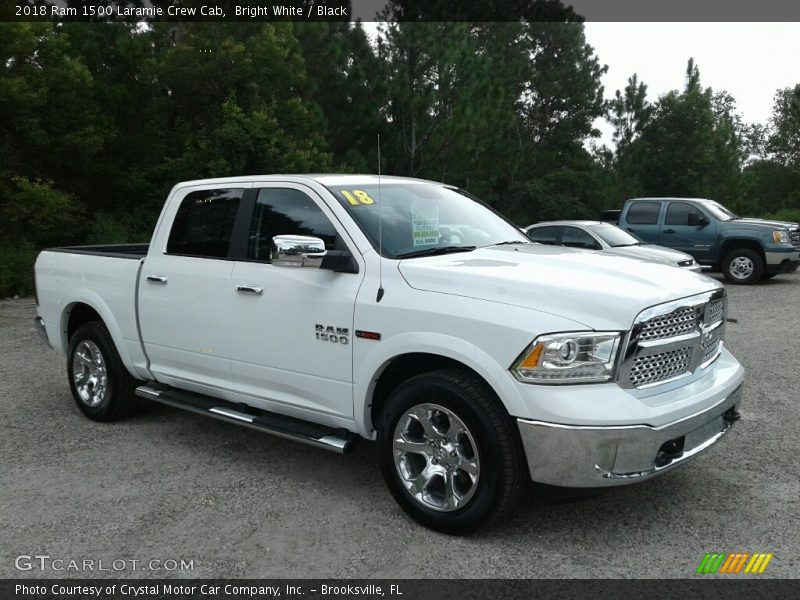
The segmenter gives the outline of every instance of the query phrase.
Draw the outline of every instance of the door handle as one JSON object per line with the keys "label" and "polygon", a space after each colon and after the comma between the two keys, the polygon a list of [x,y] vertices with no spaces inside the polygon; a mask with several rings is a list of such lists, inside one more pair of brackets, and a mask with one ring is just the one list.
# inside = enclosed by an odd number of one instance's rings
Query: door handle
{"label": "door handle", "polygon": [[163,285],[167,285],[168,278],[164,276],[147,275],[146,279],[148,282],[159,283]]}
{"label": "door handle", "polygon": [[671,234],[675,233],[675,229],[666,229],[662,231],[664,232],[662,233]]}
{"label": "door handle", "polygon": [[263,292],[263,288],[257,286],[245,284],[237,284],[235,288],[237,292],[242,293],[247,293],[257,295],[261,295]]}

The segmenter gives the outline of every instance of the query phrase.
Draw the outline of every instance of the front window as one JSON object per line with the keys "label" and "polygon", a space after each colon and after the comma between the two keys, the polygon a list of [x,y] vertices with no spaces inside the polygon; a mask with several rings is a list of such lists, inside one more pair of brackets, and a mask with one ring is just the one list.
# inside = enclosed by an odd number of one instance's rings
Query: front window
{"label": "front window", "polygon": [[595,235],[603,240],[607,244],[612,247],[621,247],[641,244],[641,240],[635,236],[618,227],[607,224],[588,225],[588,227]]}
{"label": "front window", "polygon": [[288,235],[313,236],[322,239],[327,249],[332,250],[337,248],[338,235],[334,227],[322,211],[308,195],[296,189],[290,188],[264,188],[259,191],[255,206],[248,246],[248,259],[269,262],[273,236]]}
{"label": "front window", "polygon": [[340,186],[331,188],[338,201],[347,209],[373,246],[383,256],[389,258],[403,258],[425,254],[463,251],[504,243],[530,243],[520,230],[484,204],[460,190],[436,184],[420,182],[386,182],[379,189],[376,184]]}
{"label": "front window", "polygon": [[567,247],[587,249],[600,249],[600,246],[596,240],[588,233],[576,227],[564,226],[562,234],[562,245]]}

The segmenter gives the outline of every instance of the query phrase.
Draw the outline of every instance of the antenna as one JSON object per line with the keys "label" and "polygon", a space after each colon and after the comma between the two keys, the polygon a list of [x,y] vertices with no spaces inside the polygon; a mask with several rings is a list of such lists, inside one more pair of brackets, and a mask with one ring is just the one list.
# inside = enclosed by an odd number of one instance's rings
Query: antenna
{"label": "antenna", "polygon": [[380,135],[378,132],[377,137],[378,170],[378,193],[377,195],[379,219],[379,287],[377,292],[376,303],[380,302],[384,294],[384,290],[382,284],[382,268],[383,258],[382,254],[383,250],[382,243],[382,211],[381,188],[381,160]]}

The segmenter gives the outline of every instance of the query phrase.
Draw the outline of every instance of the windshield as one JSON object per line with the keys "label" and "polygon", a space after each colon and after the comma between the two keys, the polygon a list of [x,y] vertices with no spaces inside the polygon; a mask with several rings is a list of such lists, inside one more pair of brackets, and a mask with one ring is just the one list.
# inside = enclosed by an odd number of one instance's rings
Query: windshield
{"label": "windshield", "polygon": [[[480,201],[459,190],[438,184],[419,182],[387,182],[382,185],[379,193],[375,184],[330,187],[340,204],[345,207],[379,253],[386,258],[402,258],[465,251],[506,242],[515,243],[531,243],[521,231]],[[379,228],[381,229],[382,250],[379,246]]]}
{"label": "windshield", "polygon": [[636,245],[641,243],[640,239],[618,227],[608,224],[599,224],[595,225],[587,225],[588,229],[611,247],[618,247]]}
{"label": "windshield", "polygon": [[716,218],[721,221],[727,221],[740,218],[722,205],[714,201],[708,201],[703,203],[702,206],[708,209],[714,216]]}

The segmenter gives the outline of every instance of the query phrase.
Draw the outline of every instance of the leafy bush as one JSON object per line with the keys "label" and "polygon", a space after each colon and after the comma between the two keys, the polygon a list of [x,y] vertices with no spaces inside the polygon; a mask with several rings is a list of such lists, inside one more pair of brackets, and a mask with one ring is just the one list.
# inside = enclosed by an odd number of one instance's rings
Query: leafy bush
{"label": "leafy bush", "polygon": [[0,246],[0,298],[10,297],[14,295],[32,295],[34,286],[33,275],[33,268],[37,252],[29,241],[14,245],[3,242]]}
{"label": "leafy bush", "polygon": [[782,221],[787,221],[796,223],[800,223],[800,209],[784,209],[776,212],[763,215],[762,218],[766,219],[770,219]]}
{"label": "leafy bush", "polygon": [[12,185],[7,197],[7,202],[3,207],[1,229],[5,234],[6,239],[22,239],[32,243],[35,247],[44,247],[50,245],[60,245],[77,241],[80,237],[83,205],[72,196],[54,188],[51,181],[33,180],[21,177],[14,177],[11,181]]}
{"label": "leafy bush", "polygon": [[131,221],[129,216],[104,213],[98,213],[95,217],[93,222],[90,226],[90,232],[87,239],[87,244],[117,244],[128,243],[141,240],[136,239],[135,225]]}

